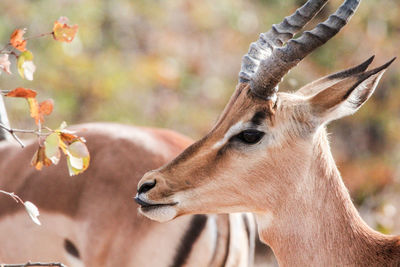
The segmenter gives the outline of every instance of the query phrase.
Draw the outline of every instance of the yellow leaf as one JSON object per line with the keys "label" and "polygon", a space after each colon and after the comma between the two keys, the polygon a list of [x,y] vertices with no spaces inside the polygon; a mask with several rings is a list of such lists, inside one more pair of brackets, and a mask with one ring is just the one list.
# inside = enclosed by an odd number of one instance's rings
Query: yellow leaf
{"label": "yellow leaf", "polygon": [[37,101],[36,98],[27,98],[28,103],[30,112],[30,116],[35,119],[36,124],[39,124],[40,119],[39,116],[39,106]]}
{"label": "yellow leaf", "polygon": [[68,146],[66,150],[67,154],[67,161],[68,165],[69,173],[71,176],[79,174],[83,172],[88,168],[90,161],[90,157],[89,152],[85,144],[85,143],[80,140],[77,140]]}
{"label": "yellow leaf", "polygon": [[60,154],[59,145],[60,139],[58,134],[56,133],[52,133],[46,137],[44,144],[45,148],[45,154],[48,159],[54,164],[56,165],[59,162],[61,153]]}
{"label": "yellow leaf", "polygon": [[33,63],[33,53],[28,50],[26,50],[18,56],[17,65],[18,72],[22,78],[25,78],[29,80],[33,80],[33,73],[35,72],[36,68],[34,64]]}
{"label": "yellow leaf", "polygon": [[78,25],[73,25],[71,26],[67,25],[68,19],[65,17],[60,17],[59,20],[54,23],[53,30],[53,38],[58,41],[65,42],[72,42],[76,34],[78,29]]}

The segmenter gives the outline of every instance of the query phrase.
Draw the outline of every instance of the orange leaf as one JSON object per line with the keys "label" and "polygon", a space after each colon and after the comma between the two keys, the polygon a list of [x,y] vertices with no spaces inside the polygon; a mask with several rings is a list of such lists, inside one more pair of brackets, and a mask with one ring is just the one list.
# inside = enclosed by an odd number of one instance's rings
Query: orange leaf
{"label": "orange leaf", "polygon": [[53,38],[58,41],[65,42],[72,42],[76,34],[78,29],[78,25],[73,25],[71,26],[67,25],[68,19],[65,17],[60,17],[59,20],[54,23],[53,30]]}
{"label": "orange leaf", "polygon": [[76,135],[65,131],[61,131],[60,133],[60,137],[63,142],[69,145],[70,144],[79,139],[80,138]]}
{"label": "orange leaf", "polygon": [[50,159],[48,159],[45,153],[45,147],[43,146],[39,146],[38,150],[35,153],[32,159],[31,163],[37,170],[41,170],[43,166],[50,166],[52,163]]}
{"label": "orange leaf", "polygon": [[27,98],[28,104],[29,104],[30,116],[35,119],[36,124],[39,124],[39,121],[44,121],[42,120],[41,120],[39,112],[39,106],[37,101],[36,98]]}
{"label": "orange leaf", "polygon": [[53,109],[53,100],[51,99],[46,100],[38,104],[36,98],[27,98],[28,103],[30,112],[30,116],[35,119],[35,123],[39,126],[39,122],[42,123],[44,122],[44,115],[50,115]]}
{"label": "orange leaf", "polygon": [[44,115],[48,115],[52,113],[54,105],[54,101],[51,99],[49,99],[44,101],[39,104],[39,114]]}
{"label": "orange leaf", "polygon": [[10,43],[13,47],[22,52],[26,50],[26,40],[23,39],[23,35],[25,34],[26,30],[27,29],[16,29],[12,34],[10,37]]}
{"label": "orange leaf", "polygon": [[5,96],[10,97],[18,97],[29,98],[35,98],[37,93],[33,90],[25,88],[19,87],[6,94]]}

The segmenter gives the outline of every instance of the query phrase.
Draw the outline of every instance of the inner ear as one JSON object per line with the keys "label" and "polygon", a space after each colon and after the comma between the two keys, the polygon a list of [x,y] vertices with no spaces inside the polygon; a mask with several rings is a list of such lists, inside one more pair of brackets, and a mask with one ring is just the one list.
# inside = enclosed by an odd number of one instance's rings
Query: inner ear
{"label": "inner ear", "polygon": [[330,121],[353,113],[358,110],[363,103],[371,96],[384,72],[386,69],[394,60],[394,59],[381,66],[372,70],[352,75],[333,85],[312,96],[309,101],[313,114],[322,119],[322,121]]}

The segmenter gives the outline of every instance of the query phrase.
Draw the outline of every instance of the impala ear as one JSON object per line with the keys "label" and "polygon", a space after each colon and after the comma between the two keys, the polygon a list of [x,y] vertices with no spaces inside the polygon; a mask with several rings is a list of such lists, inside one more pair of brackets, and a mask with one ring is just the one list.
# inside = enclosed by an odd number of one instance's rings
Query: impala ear
{"label": "impala ear", "polygon": [[305,96],[311,96],[345,79],[346,78],[365,72],[365,71],[372,62],[375,56],[372,56],[362,63],[354,67],[323,77],[306,85],[299,89],[296,93]]}
{"label": "impala ear", "polygon": [[381,66],[372,70],[356,74],[346,77],[334,84],[320,91],[315,95],[310,97],[309,101],[312,113],[323,122],[322,123],[331,121],[355,113],[369,98],[374,91],[380,79],[387,68],[396,59],[394,58],[382,66]]}

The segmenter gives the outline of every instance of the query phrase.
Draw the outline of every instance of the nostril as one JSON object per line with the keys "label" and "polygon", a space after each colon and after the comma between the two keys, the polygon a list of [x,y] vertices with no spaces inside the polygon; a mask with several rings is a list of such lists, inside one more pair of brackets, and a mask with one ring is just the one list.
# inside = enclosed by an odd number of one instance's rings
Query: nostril
{"label": "nostril", "polygon": [[151,181],[143,183],[138,190],[138,194],[145,193],[152,189],[156,184],[156,180],[152,181]]}

